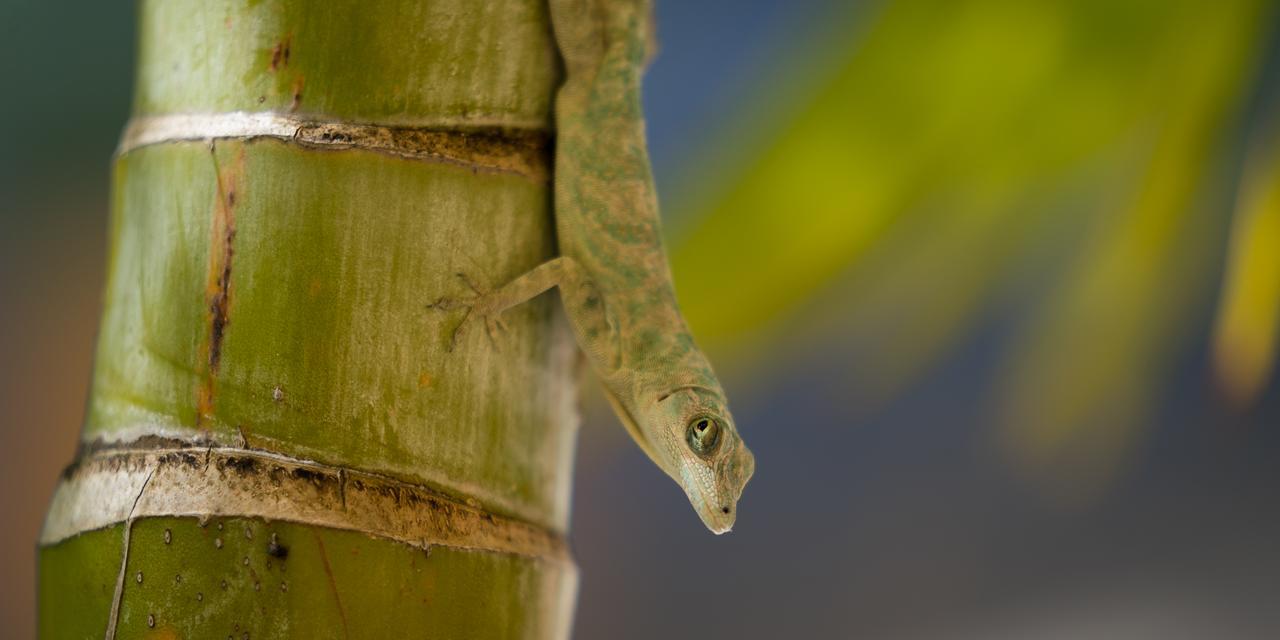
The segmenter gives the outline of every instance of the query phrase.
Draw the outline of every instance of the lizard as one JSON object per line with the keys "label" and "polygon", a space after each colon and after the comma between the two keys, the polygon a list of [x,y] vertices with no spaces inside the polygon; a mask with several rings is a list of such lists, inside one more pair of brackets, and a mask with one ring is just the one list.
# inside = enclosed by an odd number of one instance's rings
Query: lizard
{"label": "lizard", "polygon": [[647,149],[641,99],[641,76],[649,58],[652,11],[648,0],[549,0],[551,26],[566,72],[554,102],[555,129],[553,202],[558,256],[492,291],[484,291],[459,272],[473,296],[438,299],[429,308],[467,310],[453,334],[450,350],[467,324],[483,320],[491,338],[504,326],[499,314],[556,287],[578,344],[602,385],[616,413],[636,443],[660,469],[680,484],[705,526],[718,535],[730,531],[736,519],[738,500],[755,467],[754,457],[739,435],[722,388],[705,355],[697,347],[679,309],[661,237],[657,198]]}

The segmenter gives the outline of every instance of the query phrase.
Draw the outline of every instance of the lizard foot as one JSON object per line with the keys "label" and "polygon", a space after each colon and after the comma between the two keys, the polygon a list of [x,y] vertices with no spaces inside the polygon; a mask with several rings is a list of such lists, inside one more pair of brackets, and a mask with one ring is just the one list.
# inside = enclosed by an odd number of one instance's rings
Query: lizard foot
{"label": "lizard foot", "polygon": [[495,349],[499,347],[499,334],[508,330],[508,326],[497,313],[486,309],[486,302],[490,299],[488,294],[477,286],[466,274],[460,272],[455,275],[464,282],[474,295],[457,298],[442,297],[425,306],[429,309],[447,311],[462,309],[467,310],[462,319],[452,332],[447,350],[452,353],[464,332],[474,319],[479,318],[483,320],[488,334]]}

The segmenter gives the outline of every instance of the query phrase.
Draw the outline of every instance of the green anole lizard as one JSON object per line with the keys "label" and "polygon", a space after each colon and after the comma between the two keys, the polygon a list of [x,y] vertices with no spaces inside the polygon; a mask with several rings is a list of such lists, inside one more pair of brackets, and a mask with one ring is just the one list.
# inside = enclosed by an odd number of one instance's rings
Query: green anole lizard
{"label": "green anole lizard", "polygon": [[475,296],[436,301],[431,308],[468,310],[453,338],[471,321],[481,319],[492,335],[502,324],[498,314],[557,286],[578,343],[595,371],[619,417],[637,443],[660,468],[680,484],[705,525],[717,535],[730,530],[736,518],[736,504],[754,469],[754,458],[738,434],[719,383],[704,355],[695,345],[677,305],[668,264],[661,241],[657,203],[646,144],[639,82],[647,59],[651,11],[648,0],[549,0],[552,26],[567,73],[555,101],[554,209],[559,255],[493,292],[482,292],[468,280]]}

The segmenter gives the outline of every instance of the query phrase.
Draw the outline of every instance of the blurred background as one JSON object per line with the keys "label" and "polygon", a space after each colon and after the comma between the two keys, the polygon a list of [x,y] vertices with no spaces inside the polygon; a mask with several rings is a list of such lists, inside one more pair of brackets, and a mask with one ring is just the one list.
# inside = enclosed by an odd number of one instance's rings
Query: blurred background
{"label": "blurred background", "polygon": [[[1280,328],[1280,5],[1263,0],[887,0],[877,1],[657,0],[660,49],[645,87],[651,142],[677,284],[689,321],[721,371],[741,430],[759,460],[732,535],[708,535],[681,495],[629,440],[599,398],[588,398],[576,473],[572,544],[582,572],[575,637],[608,638],[1269,638],[1280,637],[1280,387],[1274,374]],[[5,138],[0,150],[0,492],[1,627],[18,638],[32,635],[34,543],[55,479],[73,454],[85,401],[103,280],[109,156],[127,116],[132,75],[133,10],[127,3],[4,1],[0,10]]]}

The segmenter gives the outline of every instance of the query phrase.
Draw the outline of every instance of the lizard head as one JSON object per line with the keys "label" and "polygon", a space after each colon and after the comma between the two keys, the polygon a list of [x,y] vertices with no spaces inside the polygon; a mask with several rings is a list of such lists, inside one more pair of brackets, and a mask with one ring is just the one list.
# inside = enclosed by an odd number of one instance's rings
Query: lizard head
{"label": "lizard head", "polygon": [[717,535],[730,531],[735,521],[737,502],[745,485],[754,472],[754,457],[740,438],[722,395],[714,390],[702,387],[682,387],[659,398],[652,406],[649,424],[655,427],[654,457],[668,474],[682,486],[692,505],[707,527]]}

